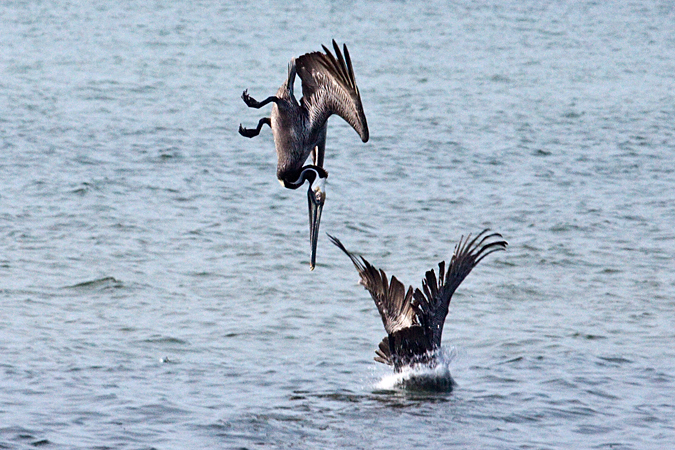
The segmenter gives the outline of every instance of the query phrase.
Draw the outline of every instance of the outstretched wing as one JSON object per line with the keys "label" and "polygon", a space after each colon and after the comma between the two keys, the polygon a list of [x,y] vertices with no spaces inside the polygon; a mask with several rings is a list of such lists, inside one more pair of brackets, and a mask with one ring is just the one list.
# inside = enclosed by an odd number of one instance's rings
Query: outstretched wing
{"label": "outstretched wing", "polygon": [[308,111],[312,128],[317,127],[323,127],[325,123],[332,114],[337,114],[350,124],[360,136],[363,142],[368,142],[369,134],[367,123],[348,50],[344,44],[344,57],[334,39],[333,44],[336,57],[323,45],[325,53],[313,52],[298,57],[295,62],[297,73],[302,81],[303,96],[301,102]]}
{"label": "outstretched wing", "polygon": [[355,255],[348,251],[338,239],[332,236],[328,235],[334,245],[341,249],[351,260],[356,268],[361,278],[360,282],[370,293],[380,313],[385,329],[389,335],[406,328],[418,325],[417,313],[413,304],[413,291],[411,286],[406,292],[403,284],[394,276],[388,283],[385,272],[374,267],[361,256]]}
{"label": "outstretched wing", "polygon": [[414,304],[419,313],[419,319],[423,327],[429,330],[434,348],[440,347],[443,328],[452,296],[457,288],[477,264],[490,254],[496,251],[505,250],[507,244],[499,233],[487,234],[489,230],[485,229],[472,240],[470,233],[466,238],[462,237],[456,246],[446,274],[445,269],[445,261],[439,263],[439,278],[437,279],[433,269],[427,272],[423,281],[423,292],[417,288],[414,293]]}

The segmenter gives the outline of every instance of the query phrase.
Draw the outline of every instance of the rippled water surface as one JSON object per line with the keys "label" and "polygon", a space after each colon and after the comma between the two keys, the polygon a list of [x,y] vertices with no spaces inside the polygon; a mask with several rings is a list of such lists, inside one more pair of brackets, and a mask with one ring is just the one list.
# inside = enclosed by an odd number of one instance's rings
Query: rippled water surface
{"label": "rippled water surface", "polygon": [[[396,448],[666,448],[675,445],[675,258],[675,12],[670,2],[494,2],[293,2],[85,2],[5,1],[0,8],[0,445],[4,448]],[[284,79],[288,60],[334,39],[348,43],[370,128],[371,140],[363,145],[350,127],[336,116],[330,120],[326,160],[330,178],[321,228],[406,283],[418,286],[425,271],[450,255],[460,235],[490,227],[509,240],[509,250],[487,258],[455,293],[443,341],[457,387],[449,394],[381,387],[391,370],[371,360],[384,331],[378,313],[348,259],[321,235],[317,269],[310,273],[305,193],[281,188],[275,178],[276,158],[269,129],[251,141],[236,134],[238,125],[253,126],[270,109],[249,110],[239,98],[245,88],[259,100],[273,94]]]}

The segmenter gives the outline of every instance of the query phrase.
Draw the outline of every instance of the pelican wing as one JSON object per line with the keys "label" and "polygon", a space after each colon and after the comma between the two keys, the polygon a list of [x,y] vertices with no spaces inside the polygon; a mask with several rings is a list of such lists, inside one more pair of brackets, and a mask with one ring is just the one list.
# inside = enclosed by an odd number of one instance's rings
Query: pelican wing
{"label": "pelican wing", "polygon": [[343,46],[344,56],[333,39],[333,45],[336,57],[323,45],[324,53],[314,52],[303,55],[296,59],[296,70],[302,81],[303,97],[301,101],[308,111],[312,128],[324,126],[330,115],[337,114],[350,124],[359,135],[364,143],[369,140],[369,132],[349,53],[346,46]]}
{"label": "pelican wing", "polygon": [[423,281],[423,292],[417,288],[414,293],[414,302],[421,325],[429,330],[434,348],[440,347],[443,328],[452,296],[457,288],[479,262],[488,255],[496,251],[505,250],[507,244],[498,233],[486,234],[490,231],[486,229],[472,239],[470,233],[466,238],[462,237],[456,246],[447,271],[445,271],[445,261],[439,263],[439,277],[437,278],[433,269],[427,272]]}
{"label": "pelican wing", "polygon": [[406,292],[403,284],[394,276],[388,282],[386,273],[374,267],[360,255],[356,255],[348,251],[338,239],[328,234],[332,242],[348,256],[356,268],[361,278],[360,282],[370,293],[380,313],[385,329],[389,335],[406,328],[419,326],[416,309],[413,303],[413,291],[411,286]]}
{"label": "pelican wing", "polygon": [[389,339],[386,335],[380,343],[376,352],[376,356],[374,360],[381,363],[389,365],[393,365],[394,363],[392,358],[390,349],[389,344]]}
{"label": "pelican wing", "polygon": [[380,343],[376,352],[375,361],[394,366],[397,371],[402,367],[413,364],[428,362],[431,357],[432,344],[428,334],[425,328],[419,325],[403,328],[395,331],[384,338]]}

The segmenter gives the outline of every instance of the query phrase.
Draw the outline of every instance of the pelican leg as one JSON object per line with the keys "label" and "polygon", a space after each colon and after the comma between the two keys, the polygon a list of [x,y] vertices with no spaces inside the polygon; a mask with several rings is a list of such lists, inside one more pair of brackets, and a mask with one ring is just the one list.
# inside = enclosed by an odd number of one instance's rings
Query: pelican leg
{"label": "pelican leg", "polygon": [[266,124],[271,127],[271,122],[270,118],[265,117],[260,119],[256,128],[254,129],[244,128],[240,123],[239,130],[240,134],[245,137],[252,138],[256,136],[261,132],[262,126]]}
{"label": "pelican leg", "polygon": [[250,107],[258,109],[262,107],[271,102],[277,102],[280,100],[275,96],[271,96],[260,102],[251,97],[246,90],[242,94],[242,98],[245,103]]}

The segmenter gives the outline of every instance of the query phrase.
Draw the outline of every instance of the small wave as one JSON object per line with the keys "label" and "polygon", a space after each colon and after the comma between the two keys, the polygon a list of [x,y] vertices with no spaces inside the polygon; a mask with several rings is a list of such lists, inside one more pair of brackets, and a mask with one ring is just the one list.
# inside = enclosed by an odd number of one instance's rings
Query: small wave
{"label": "small wave", "polygon": [[428,365],[419,365],[404,368],[401,372],[385,375],[380,381],[376,383],[375,388],[382,390],[395,390],[402,389],[410,391],[421,391],[448,392],[452,391],[456,384],[451,375],[449,367],[451,362],[456,355],[455,349],[448,350],[441,348],[436,353],[434,357],[435,364],[433,367]]}
{"label": "small wave", "polygon": [[64,287],[67,289],[93,289],[115,287],[121,287],[122,283],[118,280],[111,276],[102,278],[83,282],[68,286]]}

